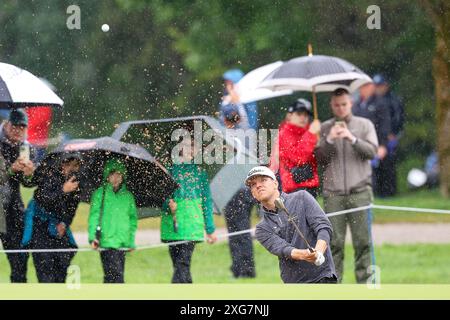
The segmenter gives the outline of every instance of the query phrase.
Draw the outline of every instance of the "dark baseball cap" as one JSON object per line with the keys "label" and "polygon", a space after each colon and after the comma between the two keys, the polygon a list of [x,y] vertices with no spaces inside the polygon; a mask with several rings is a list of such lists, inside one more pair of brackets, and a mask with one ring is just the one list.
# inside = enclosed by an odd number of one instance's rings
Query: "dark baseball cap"
{"label": "dark baseball cap", "polygon": [[8,121],[13,125],[16,126],[28,126],[28,117],[26,113],[23,109],[13,109],[10,113]]}
{"label": "dark baseball cap", "polygon": [[305,112],[309,114],[310,115],[312,115],[312,108],[311,104],[308,100],[300,98],[288,107],[288,111],[289,113],[298,112]]}

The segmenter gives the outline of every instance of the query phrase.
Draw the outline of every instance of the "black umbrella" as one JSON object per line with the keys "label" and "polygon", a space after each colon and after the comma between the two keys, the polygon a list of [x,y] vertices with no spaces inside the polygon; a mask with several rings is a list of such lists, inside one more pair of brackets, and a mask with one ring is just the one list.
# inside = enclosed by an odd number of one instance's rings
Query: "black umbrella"
{"label": "black umbrella", "polygon": [[107,160],[115,158],[123,161],[127,169],[127,188],[135,195],[137,207],[160,207],[168,197],[170,197],[178,186],[163,166],[157,161],[142,147],[135,145],[121,142],[108,136],[95,139],[78,139],[70,140],[61,145],[49,154],[43,161],[36,171],[37,179],[45,179],[47,170],[51,169],[56,164],[63,153],[77,153],[81,155],[83,162],[79,180],[80,180],[81,197],[83,202],[89,202],[92,194],[102,183],[103,179],[103,171]]}
{"label": "black umbrella", "polygon": [[344,88],[352,92],[364,84],[372,82],[371,78],[356,66],[345,60],[337,57],[321,55],[313,55],[311,47],[309,47],[309,52],[308,56],[298,57],[285,62],[265,78],[259,86],[259,88],[264,88],[276,91],[282,90],[309,91],[313,93],[314,116],[317,120],[316,92],[330,92],[340,88]]}

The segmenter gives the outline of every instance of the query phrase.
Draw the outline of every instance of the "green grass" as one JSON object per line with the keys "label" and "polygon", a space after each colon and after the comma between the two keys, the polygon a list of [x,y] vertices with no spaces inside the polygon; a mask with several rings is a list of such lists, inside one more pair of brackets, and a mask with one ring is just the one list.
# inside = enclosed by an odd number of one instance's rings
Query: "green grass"
{"label": "green grass", "polygon": [[[404,193],[391,198],[381,199],[375,199],[375,204],[382,205],[410,207],[441,209],[450,210],[450,199],[443,198],[437,190],[420,190],[415,192]],[[440,214],[431,214],[407,212],[395,211],[388,211],[376,209],[374,212],[374,223],[395,223],[402,222],[425,223],[438,223],[443,222],[450,223],[450,215]],[[89,205],[85,203],[80,203],[77,213],[71,227],[73,231],[86,231],[89,212]],[[148,218],[139,220],[139,229],[159,229],[160,222],[160,218]],[[22,188],[23,200],[27,203],[32,195],[33,189]],[[225,222],[223,216],[215,215],[215,223],[217,227],[225,227]],[[256,214],[256,209],[252,214],[252,225],[256,225],[259,220]],[[323,208],[323,201],[320,197],[318,200]]]}
{"label": "green grass", "polygon": [[[450,210],[450,199],[441,196],[438,190],[434,189],[435,190],[423,190],[401,194],[393,198],[379,199],[375,199],[375,204],[380,205],[407,207],[425,208]],[[443,222],[450,223],[450,214],[431,214],[408,212],[394,211],[390,211],[375,209],[374,222],[377,223],[408,222],[415,222],[436,223]]]}
{"label": "green grass", "polygon": [[[377,263],[381,271],[381,283],[388,284],[450,284],[448,269],[450,262],[450,244],[440,245],[416,244],[418,245],[382,245],[375,248]],[[229,270],[230,258],[228,247],[226,243],[221,243],[212,245],[202,244],[197,245],[193,255],[192,274],[194,283],[239,283],[243,284],[258,283],[281,283],[277,258],[266,251],[262,246],[255,242],[255,257],[257,272],[257,279],[233,279]],[[150,250],[139,251],[128,254],[126,262],[126,283],[170,283],[172,268],[167,248],[158,248]],[[101,283],[103,275],[99,257],[97,252],[78,252],[72,263],[80,267],[82,283]],[[344,283],[355,283],[353,271],[353,251],[351,246],[347,246],[345,264]],[[0,254],[0,283],[8,282],[9,267],[4,254]],[[34,270],[30,258],[29,265],[29,282],[36,282]]]}

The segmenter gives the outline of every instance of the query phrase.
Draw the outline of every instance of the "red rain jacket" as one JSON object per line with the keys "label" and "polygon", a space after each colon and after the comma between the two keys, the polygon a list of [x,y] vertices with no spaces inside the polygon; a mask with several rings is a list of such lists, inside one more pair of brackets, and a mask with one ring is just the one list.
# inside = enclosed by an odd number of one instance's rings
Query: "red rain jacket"
{"label": "red rain jacket", "polygon": [[[317,168],[317,162],[314,154],[314,150],[317,142],[317,136],[308,131],[309,129],[309,124],[306,128],[302,128],[290,123],[286,122],[280,125],[279,138],[279,171],[281,179],[283,191],[287,193],[292,192],[299,188],[314,188],[319,186],[319,178]],[[292,168],[306,164],[306,162],[310,164],[313,170],[313,178],[297,184],[293,179],[291,171]]]}

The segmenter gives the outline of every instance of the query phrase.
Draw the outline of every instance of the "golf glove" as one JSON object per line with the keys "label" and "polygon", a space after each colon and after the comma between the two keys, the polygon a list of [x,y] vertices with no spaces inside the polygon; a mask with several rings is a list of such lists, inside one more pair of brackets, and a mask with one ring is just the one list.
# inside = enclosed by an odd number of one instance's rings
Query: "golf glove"
{"label": "golf glove", "polygon": [[323,254],[319,251],[317,251],[317,257],[315,263],[316,266],[320,266],[321,265],[325,262],[325,258]]}

